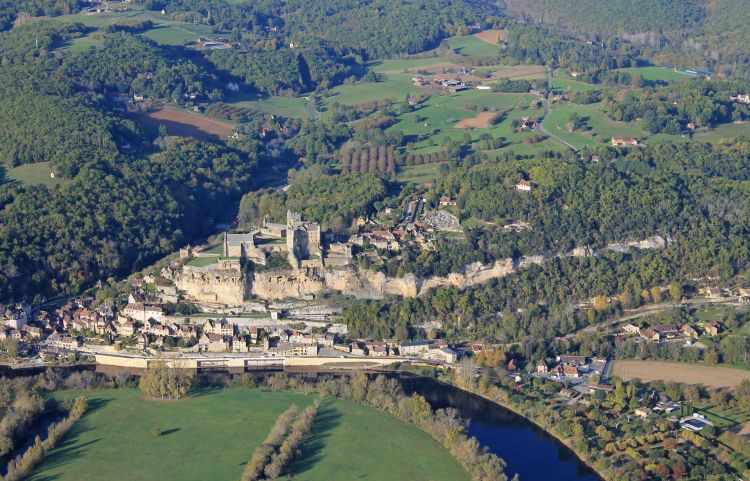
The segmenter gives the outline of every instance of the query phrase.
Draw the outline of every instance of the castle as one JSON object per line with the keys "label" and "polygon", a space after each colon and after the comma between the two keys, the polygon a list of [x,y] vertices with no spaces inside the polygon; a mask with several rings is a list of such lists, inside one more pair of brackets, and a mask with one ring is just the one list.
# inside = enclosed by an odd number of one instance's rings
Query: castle
{"label": "castle", "polygon": [[286,242],[289,262],[294,268],[309,267],[323,267],[323,254],[321,240],[321,229],[320,224],[313,222],[306,222],[302,220],[301,214],[288,211],[287,214],[286,237]]}
{"label": "castle", "polygon": [[324,255],[323,235],[320,223],[304,221],[300,213],[287,211],[287,220],[286,224],[271,223],[264,219],[262,227],[249,233],[241,234],[225,233],[223,251],[224,257],[236,257],[248,259],[260,264],[265,264],[269,254],[276,252],[286,254],[290,265],[295,269],[325,267],[328,259],[331,266],[345,266],[351,262],[352,255],[350,246],[335,244],[329,245],[329,256]]}

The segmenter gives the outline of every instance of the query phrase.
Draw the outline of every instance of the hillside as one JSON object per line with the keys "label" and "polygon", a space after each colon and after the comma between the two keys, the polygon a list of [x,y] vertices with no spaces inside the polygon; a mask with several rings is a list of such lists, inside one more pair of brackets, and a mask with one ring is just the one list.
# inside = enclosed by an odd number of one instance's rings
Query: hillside
{"label": "hillside", "polygon": [[511,16],[558,27],[583,38],[597,38],[606,42],[612,34],[644,47],[648,58],[664,65],[691,68],[708,68],[749,78],[748,69],[743,66],[745,45],[750,32],[750,14],[745,3],[737,0],[657,0],[646,2],[634,0],[615,0],[604,2],[593,0],[539,0],[531,2],[520,0],[503,0],[505,13]]}

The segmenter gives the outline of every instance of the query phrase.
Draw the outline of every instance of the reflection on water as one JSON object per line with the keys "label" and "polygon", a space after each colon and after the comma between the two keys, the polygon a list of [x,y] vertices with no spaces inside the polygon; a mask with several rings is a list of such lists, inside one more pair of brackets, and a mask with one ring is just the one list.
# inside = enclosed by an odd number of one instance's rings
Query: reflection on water
{"label": "reflection on water", "polygon": [[425,397],[435,409],[450,407],[457,409],[463,417],[470,420],[470,433],[492,452],[504,459],[507,464],[506,472],[512,475],[518,473],[522,481],[596,481],[600,479],[590,468],[581,462],[572,452],[553,437],[524,418],[498,405],[473,394],[424,378],[402,376],[401,383],[406,393],[417,393]]}

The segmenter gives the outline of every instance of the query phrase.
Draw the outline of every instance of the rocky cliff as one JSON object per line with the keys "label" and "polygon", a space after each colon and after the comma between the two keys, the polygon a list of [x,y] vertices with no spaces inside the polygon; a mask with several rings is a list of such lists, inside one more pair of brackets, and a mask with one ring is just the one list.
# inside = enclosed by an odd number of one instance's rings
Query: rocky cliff
{"label": "rocky cliff", "polygon": [[232,306],[241,306],[244,302],[246,290],[246,283],[241,271],[234,269],[198,269],[185,267],[180,275],[175,278],[175,284],[178,289],[185,292],[188,297],[199,302]]}
{"label": "rocky cliff", "polygon": [[360,298],[381,298],[391,294],[406,297],[416,297],[435,287],[451,287],[462,288],[486,282],[493,278],[501,277],[514,271],[514,264],[511,258],[486,265],[477,262],[466,267],[465,273],[452,273],[446,276],[437,276],[420,279],[409,273],[401,278],[389,277],[382,273],[359,269],[352,267],[344,269],[313,269],[302,271],[281,271],[257,273],[248,281],[250,285],[249,291],[255,296],[266,299],[299,298],[317,294],[326,290],[340,291],[344,294]]}
{"label": "rocky cliff", "polygon": [[[533,265],[542,265],[547,259],[543,256],[530,256],[515,260],[508,258],[488,264],[474,263],[466,266],[463,273],[452,273],[446,276],[437,276],[421,279],[409,273],[401,278],[389,277],[382,273],[359,269],[354,267],[327,269],[323,268],[258,272],[245,277],[237,270],[210,270],[187,268],[176,280],[177,287],[195,300],[232,306],[241,306],[248,293],[266,300],[276,300],[292,298],[306,298],[328,291],[339,291],[352,297],[376,299],[391,295],[406,297],[417,297],[436,287],[454,287],[460,289],[487,282]],[[670,240],[656,236],[645,240],[610,245],[604,250],[618,250],[664,248]],[[587,247],[582,247],[561,256],[588,256],[596,254]]]}

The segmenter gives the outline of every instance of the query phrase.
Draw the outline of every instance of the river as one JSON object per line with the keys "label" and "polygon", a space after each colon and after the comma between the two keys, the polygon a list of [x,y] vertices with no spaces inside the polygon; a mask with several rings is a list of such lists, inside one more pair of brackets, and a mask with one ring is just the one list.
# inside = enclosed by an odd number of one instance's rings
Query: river
{"label": "river", "polygon": [[600,481],[601,479],[593,470],[579,460],[572,451],[546,432],[521,416],[479,396],[423,377],[401,376],[400,381],[403,388],[407,393],[417,393],[426,398],[434,409],[452,407],[458,410],[464,418],[470,421],[469,433],[492,452],[506,461],[509,477],[518,472],[521,481]]}
{"label": "river", "polygon": [[[469,421],[469,434],[476,437],[481,444],[506,461],[508,476],[518,473],[522,481],[601,481],[600,477],[590,468],[579,460],[571,450],[528,420],[507,409],[479,396],[433,380],[408,373],[387,373],[397,379],[407,394],[417,393],[425,397],[434,409],[452,407],[458,410],[462,417]],[[342,371],[305,371],[288,373],[313,381],[320,376],[342,376]],[[15,370],[0,366],[0,374],[8,377],[37,374],[44,371],[40,368]],[[111,375],[122,369],[97,365],[96,371]],[[254,375],[262,377],[282,371],[252,371]],[[88,370],[94,367],[79,366],[67,369]]]}

